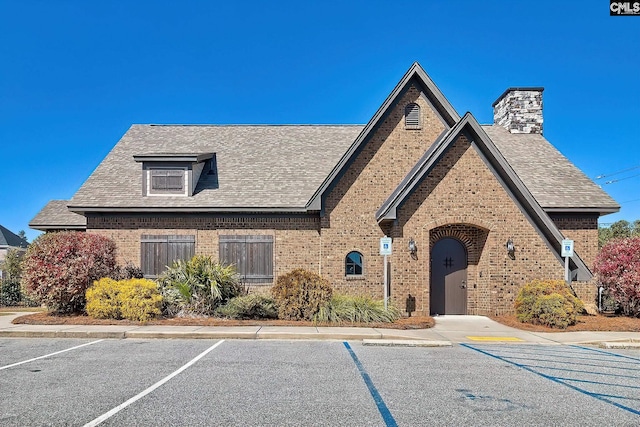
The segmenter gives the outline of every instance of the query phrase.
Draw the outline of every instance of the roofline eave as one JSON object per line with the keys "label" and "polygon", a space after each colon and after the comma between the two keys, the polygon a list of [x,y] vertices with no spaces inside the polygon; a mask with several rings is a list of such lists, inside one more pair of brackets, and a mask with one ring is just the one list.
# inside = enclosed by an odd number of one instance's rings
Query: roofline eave
{"label": "roofline eave", "polygon": [[543,207],[544,210],[549,213],[590,213],[604,215],[615,213],[620,211],[620,206],[615,207]]}
{"label": "roofline eave", "polygon": [[226,207],[221,208],[217,207],[135,207],[79,206],[68,206],[70,211],[78,214],[89,213],[296,213],[307,214],[311,211],[304,207]]}

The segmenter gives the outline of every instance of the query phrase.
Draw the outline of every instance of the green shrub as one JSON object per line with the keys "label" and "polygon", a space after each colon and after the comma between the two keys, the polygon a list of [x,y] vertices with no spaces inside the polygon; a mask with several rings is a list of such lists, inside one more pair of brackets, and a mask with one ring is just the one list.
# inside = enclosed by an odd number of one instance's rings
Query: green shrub
{"label": "green shrub", "polygon": [[99,318],[123,319],[145,322],[161,314],[162,298],[155,282],[145,279],[132,279],[117,281],[110,278],[102,278],[86,291],[87,302],[86,307],[87,314],[92,317]]}
{"label": "green shrub", "polygon": [[0,306],[15,306],[19,305],[22,300],[22,291],[19,279],[8,278],[10,279],[4,279],[0,281]]}
{"label": "green shrub", "polygon": [[22,283],[32,299],[41,304],[45,304],[50,311],[61,313],[83,312],[85,308],[85,291],[96,280],[102,277],[108,277],[112,272],[115,266],[115,242],[105,237],[94,234],[82,232],[56,232],[41,235],[30,245],[22,263]]}
{"label": "green shrub", "polygon": [[400,316],[400,310],[393,306],[389,305],[387,310],[384,309],[384,300],[375,300],[367,296],[351,296],[339,294],[334,294],[329,302],[323,305],[313,319],[315,322],[339,323],[349,322],[352,323],[390,323],[396,321]]}
{"label": "green shrub", "polygon": [[564,281],[558,280],[548,280],[544,281],[534,280],[523,287],[517,297],[515,303],[516,313],[518,320],[524,323],[538,324],[551,327],[564,328],[577,322],[577,315],[583,311],[584,307],[581,301],[573,295],[571,291]]}
{"label": "green shrub", "polygon": [[195,255],[190,261],[178,260],[159,277],[159,282],[164,301],[163,311],[169,315],[191,314],[202,315],[212,315],[217,307],[224,304],[230,299],[241,294],[243,290],[240,284],[238,274],[233,266],[225,266],[213,261],[210,256]]}
{"label": "green shrub", "polygon": [[283,319],[302,320],[312,320],[323,305],[330,301],[332,294],[332,289],[330,283],[325,279],[314,273],[301,269],[297,269],[279,277],[276,283],[271,290],[272,295],[278,307],[278,316]]}
{"label": "green shrub", "polygon": [[144,274],[141,268],[136,266],[131,263],[127,263],[126,265],[122,266],[116,266],[113,271],[109,277],[115,280],[140,279],[144,278]]}
{"label": "green shrub", "polygon": [[278,317],[278,311],[274,300],[269,296],[261,294],[249,294],[232,298],[224,305],[217,308],[215,313],[219,316],[235,319],[274,319]]}

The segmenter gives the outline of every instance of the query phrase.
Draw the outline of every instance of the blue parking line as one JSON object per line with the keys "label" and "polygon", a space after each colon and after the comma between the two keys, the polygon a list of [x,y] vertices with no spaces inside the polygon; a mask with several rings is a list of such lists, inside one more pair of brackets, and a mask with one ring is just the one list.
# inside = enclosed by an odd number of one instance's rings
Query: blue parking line
{"label": "blue parking line", "polygon": [[378,409],[387,427],[397,427],[397,424],[395,420],[378,392],[371,379],[356,355],[346,340],[343,343],[353,360],[375,402]]}
{"label": "blue parking line", "polygon": [[[536,359],[537,362],[564,363],[574,362],[576,360],[581,360],[584,358],[572,358],[569,360],[539,359]],[[612,369],[617,369],[625,371],[640,371],[640,369],[633,368],[629,368],[624,366],[614,366],[606,365]],[[509,356],[502,356],[507,357],[512,360],[529,360],[533,357],[535,357],[535,354],[529,354],[529,357]],[[581,366],[594,367],[602,367],[603,363],[594,364],[579,362]],[[626,364],[631,364],[631,362],[623,362],[615,361],[619,364],[628,363]],[[605,362],[614,362],[612,361],[602,361]],[[498,350],[496,353],[500,353]]]}
{"label": "blue parking line", "polygon": [[638,362],[640,362],[640,358],[631,357],[631,356],[622,355],[598,349],[586,347],[574,345],[572,347],[599,353],[607,355],[612,357],[621,358],[632,360]]}
{"label": "blue parking line", "polygon": [[640,411],[633,408],[631,408],[608,399],[599,394],[590,392],[568,383],[559,378],[542,373],[528,367],[528,366],[514,362],[505,358],[467,344],[462,343],[459,345],[472,350],[518,367],[532,373],[554,382],[565,386],[578,392],[612,405],[620,409],[627,411],[636,415],[640,415]]}
{"label": "blue parking line", "polygon": [[524,364],[522,365],[533,369],[536,368],[546,370],[550,370],[567,372],[574,373],[593,375],[597,375],[607,377],[619,378],[634,379],[636,380],[640,378],[639,376],[613,374],[590,371],[581,370],[565,368],[561,368],[548,366],[528,364]]}
{"label": "blue parking line", "polygon": [[569,381],[583,383],[587,384],[604,385],[606,386],[617,387],[635,389],[640,389],[640,386],[634,386],[630,385],[618,384],[606,382],[588,380],[576,379],[565,377],[553,377],[561,381]]}

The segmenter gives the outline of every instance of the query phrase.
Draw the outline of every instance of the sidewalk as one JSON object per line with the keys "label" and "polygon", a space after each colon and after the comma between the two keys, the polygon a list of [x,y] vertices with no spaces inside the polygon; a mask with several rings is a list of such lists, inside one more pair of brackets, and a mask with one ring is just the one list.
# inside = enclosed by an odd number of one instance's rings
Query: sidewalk
{"label": "sidewalk", "polygon": [[449,346],[455,343],[506,343],[559,345],[560,344],[588,344],[609,347],[640,348],[640,332],[529,332],[505,326],[483,316],[441,316],[435,318],[436,324],[434,328],[415,330],[401,330],[376,328],[328,327],[254,326],[216,327],[206,326],[166,326],[150,325],[146,326],[128,325],[124,326],[116,325],[101,326],[93,325],[23,325],[10,323],[14,318],[28,314],[23,312],[0,316],[0,337],[86,338],[109,338],[120,339],[131,338],[146,339],[150,338],[219,339],[266,339],[289,340],[305,339],[314,340],[362,340],[365,344],[373,345]]}

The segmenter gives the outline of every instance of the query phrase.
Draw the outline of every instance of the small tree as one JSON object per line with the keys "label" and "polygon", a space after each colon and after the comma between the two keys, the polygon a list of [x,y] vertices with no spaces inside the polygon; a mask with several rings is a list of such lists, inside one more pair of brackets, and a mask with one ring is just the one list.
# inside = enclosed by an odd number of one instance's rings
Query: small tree
{"label": "small tree", "polygon": [[614,298],[625,316],[640,316],[640,237],[625,238],[613,240],[603,246],[595,260],[594,269],[598,276],[600,284],[604,287],[607,294]]}
{"label": "small tree", "polygon": [[598,241],[600,249],[609,241],[614,239],[640,236],[640,220],[636,220],[632,223],[625,220],[620,220],[607,227],[598,227]]}
{"label": "small tree", "polygon": [[41,235],[29,246],[23,262],[23,271],[22,282],[25,288],[38,303],[46,305],[49,310],[58,313],[82,312],[85,307],[85,290],[97,279],[110,276],[115,266],[115,243],[108,238],[95,234],[80,232],[59,232]]}
{"label": "small tree", "polygon": [[19,280],[22,274],[22,259],[25,252],[15,249],[10,249],[8,252],[2,265],[2,269],[6,274],[8,279],[14,279]]}
{"label": "small tree", "polygon": [[12,249],[8,251],[3,263],[0,266],[3,272],[3,276],[0,282],[0,305],[9,306],[14,306],[19,304],[23,299],[23,295],[20,283],[20,280],[22,272],[22,260],[23,252],[16,249]]}

